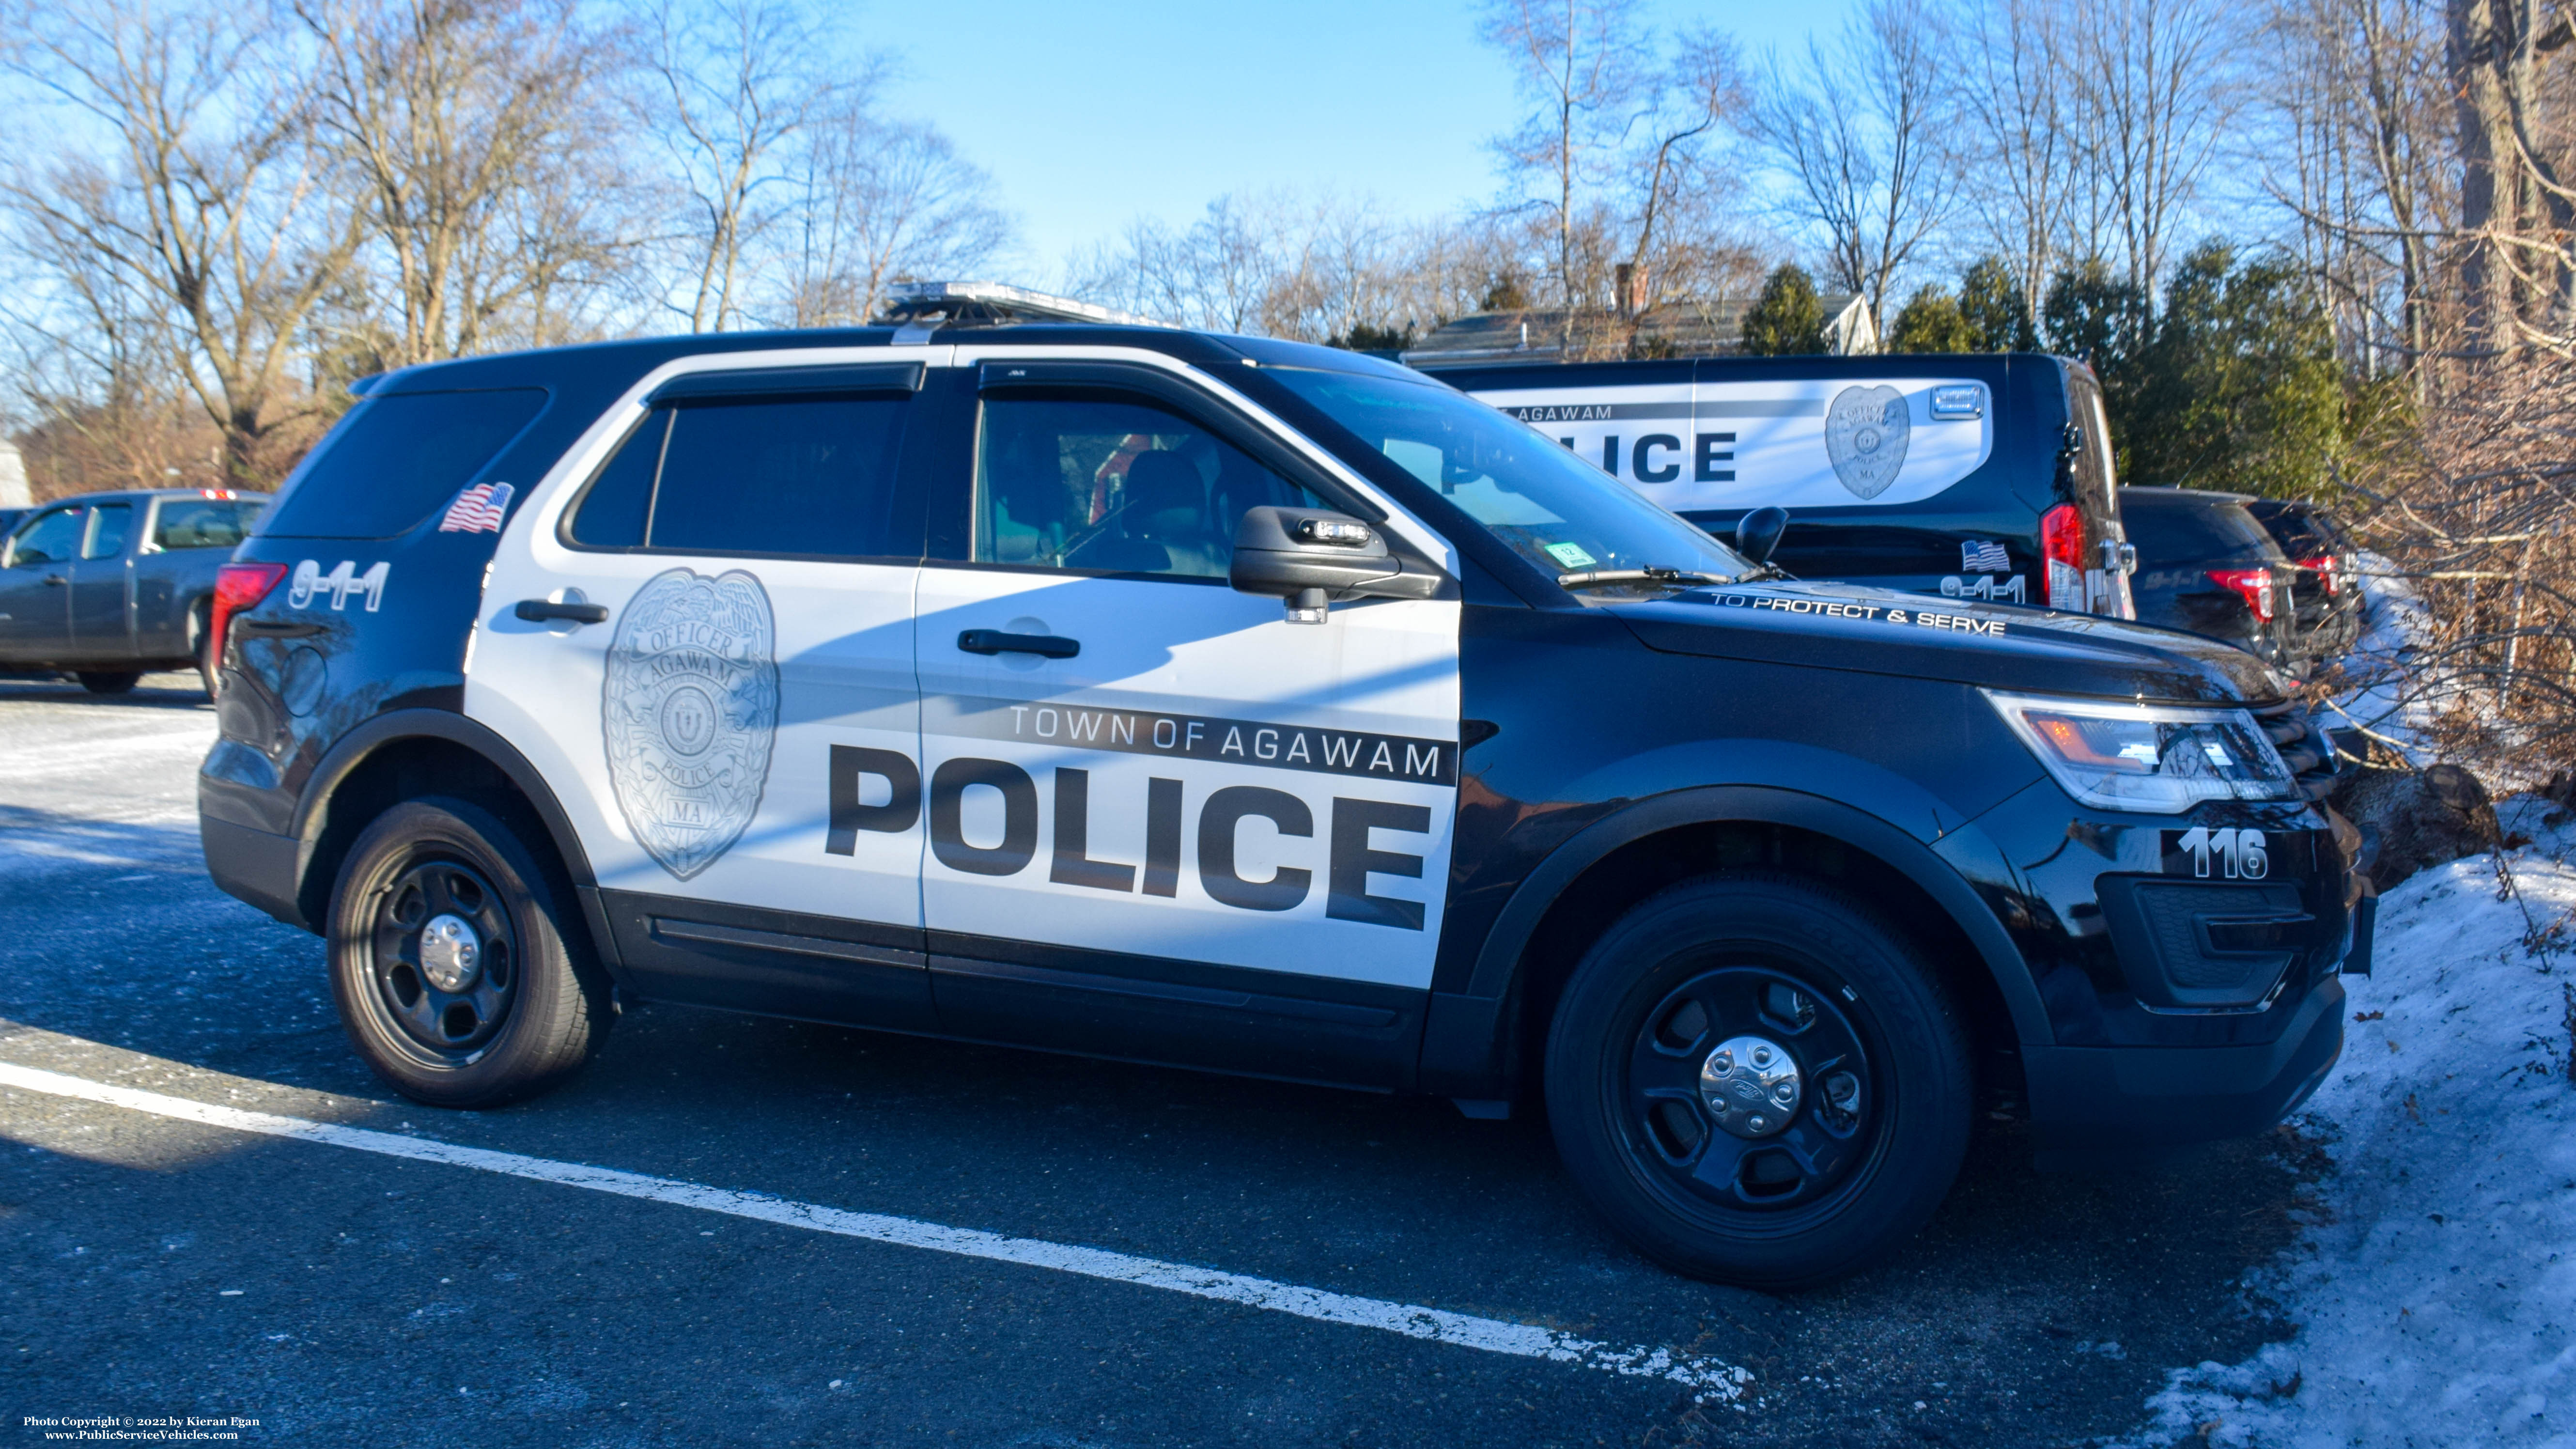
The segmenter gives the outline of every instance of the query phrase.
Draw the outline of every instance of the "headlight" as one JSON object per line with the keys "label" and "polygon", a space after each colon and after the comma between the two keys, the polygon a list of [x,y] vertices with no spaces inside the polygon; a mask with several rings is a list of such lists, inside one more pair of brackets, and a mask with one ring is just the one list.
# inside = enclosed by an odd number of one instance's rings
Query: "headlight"
{"label": "headlight", "polygon": [[2292,798],[2296,782],[2269,739],[2246,710],[2127,704],[1984,691],[1986,697],[2059,783],[2080,802],[2101,809],[2172,814],[2205,800],[2267,800]]}

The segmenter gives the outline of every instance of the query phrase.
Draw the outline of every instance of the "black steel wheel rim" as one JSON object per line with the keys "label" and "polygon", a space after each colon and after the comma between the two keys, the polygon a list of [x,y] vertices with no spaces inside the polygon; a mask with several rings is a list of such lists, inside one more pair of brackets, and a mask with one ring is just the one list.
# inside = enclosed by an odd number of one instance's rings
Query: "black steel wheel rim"
{"label": "black steel wheel rim", "polygon": [[[411,863],[375,897],[371,935],[370,987],[381,1015],[399,1034],[400,1043],[434,1064],[456,1066],[475,1061],[506,1025],[519,992],[520,976],[516,937],[500,894],[483,873],[457,860],[437,859]],[[463,922],[475,934],[478,958],[471,979],[443,988],[424,963],[424,939],[434,924],[448,918]]]}
{"label": "black steel wheel rim", "polygon": [[[1640,1018],[1620,1072],[1615,1099],[1627,1152],[1648,1184],[1685,1209],[1774,1216],[1821,1208],[1855,1183],[1881,1146],[1890,1105],[1864,1031],[1831,989],[1776,965],[1746,962],[1700,970],[1662,997]],[[1805,1088],[1794,1114],[1767,1135],[1746,1137],[1719,1126],[1702,1092],[1701,1069],[1718,1045],[1747,1035],[1778,1046],[1794,1061]]]}

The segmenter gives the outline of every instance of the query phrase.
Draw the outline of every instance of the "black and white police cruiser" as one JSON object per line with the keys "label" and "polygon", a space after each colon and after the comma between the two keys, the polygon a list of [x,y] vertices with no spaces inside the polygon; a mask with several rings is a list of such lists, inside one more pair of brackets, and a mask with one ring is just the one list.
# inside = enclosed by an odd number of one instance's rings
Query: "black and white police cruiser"
{"label": "black and white police cruiser", "polygon": [[672,1002],[1457,1100],[1474,1117],[1540,1095],[1572,1176],[1633,1244],[1683,1273],[1780,1288],[1848,1273],[1920,1227],[1960,1167],[1979,1083],[2025,1096],[2044,1150],[2154,1146],[2267,1128],[2315,1088],[2340,1050],[2338,969],[2367,965],[2368,917],[2353,831],[2320,806],[2333,758],[2269,669],[2234,649],[2099,618],[1776,578],[1754,526],[1740,555],[1504,414],[1393,364],[1310,346],[1120,324],[1008,289],[928,286],[901,301],[901,326],[622,342],[418,366],[374,379],[227,567],[219,597],[221,732],[199,782],[207,862],[224,889],[323,937],[349,1037],[391,1087],[425,1104],[480,1108],[547,1089],[597,1051],[622,1000]]}

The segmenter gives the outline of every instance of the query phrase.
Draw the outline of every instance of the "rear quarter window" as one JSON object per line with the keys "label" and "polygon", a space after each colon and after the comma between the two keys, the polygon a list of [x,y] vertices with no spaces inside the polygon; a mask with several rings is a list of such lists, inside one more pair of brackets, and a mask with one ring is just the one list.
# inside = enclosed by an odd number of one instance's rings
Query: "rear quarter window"
{"label": "rear quarter window", "polygon": [[2205,505],[2196,503],[2143,505],[2132,499],[2123,502],[2125,530],[2147,566],[2209,562],[2261,563],[2279,557],[2278,545],[2242,505]]}
{"label": "rear quarter window", "polygon": [[161,502],[154,527],[154,547],[166,551],[208,548],[231,548],[239,544],[265,506],[264,500],[172,499]]}
{"label": "rear quarter window", "polygon": [[349,412],[296,471],[257,531],[264,537],[388,538],[410,531],[477,477],[540,412],[548,396],[542,388],[380,394],[363,400]]}

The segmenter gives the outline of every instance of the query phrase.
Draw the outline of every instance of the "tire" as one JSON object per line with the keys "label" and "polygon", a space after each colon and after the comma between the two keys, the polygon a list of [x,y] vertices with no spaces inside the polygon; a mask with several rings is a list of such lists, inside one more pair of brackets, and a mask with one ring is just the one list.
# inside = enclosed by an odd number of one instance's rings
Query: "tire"
{"label": "tire", "polygon": [[140,672],[111,671],[75,671],[75,677],[88,693],[106,696],[123,695],[133,690],[141,678]]}
{"label": "tire", "polygon": [[[1773,1291],[1812,1287],[1848,1275],[1892,1251],[1928,1221],[1956,1178],[1968,1141],[1973,1101],[1971,1056],[1959,1013],[1919,948],[1875,909],[1839,889],[1791,874],[1709,876],[1670,887],[1617,919],[1573,971],[1552,1018],[1543,1071],[1548,1112],[1560,1153],[1578,1186],[1616,1230],[1643,1254],[1683,1275]],[[1752,1059],[1777,1051],[1795,1067],[1794,1101],[1783,1109],[1776,1083]],[[1703,1084],[1714,1071],[1728,1122],[1723,1126]],[[1746,1036],[1759,1039],[1722,1056],[1720,1045]]]}
{"label": "tire", "polygon": [[[331,978],[343,1024],[360,1057],[394,1090],[425,1105],[477,1109],[523,1099],[556,1086],[590,1059],[606,1034],[613,1016],[606,977],[590,956],[571,890],[497,815],[467,800],[433,797],[398,804],[371,822],[352,844],[335,885],[326,931]],[[454,944],[423,943],[451,920],[461,924],[477,950],[462,967]]]}

